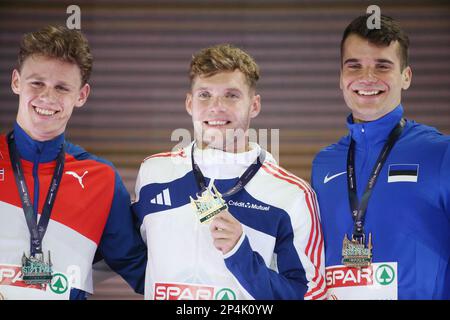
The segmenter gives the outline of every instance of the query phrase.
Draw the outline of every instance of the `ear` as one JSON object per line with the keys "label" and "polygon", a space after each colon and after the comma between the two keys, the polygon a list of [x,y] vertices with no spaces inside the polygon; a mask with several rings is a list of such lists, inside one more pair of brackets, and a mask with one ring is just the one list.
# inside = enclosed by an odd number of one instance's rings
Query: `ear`
{"label": "ear", "polygon": [[20,74],[18,70],[16,69],[14,69],[12,73],[11,83],[11,87],[12,91],[16,94],[20,94]]}
{"label": "ear", "polygon": [[86,83],[80,90],[79,95],[75,104],[75,107],[82,107],[85,103],[90,93],[90,88],[89,84]]}
{"label": "ear", "polygon": [[339,84],[340,90],[343,90],[343,82],[342,67],[340,71]]}
{"label": "ear", "polygon": [[402,83],[403,81],[402,87],[405,91],[406,90],[410,87],[412,78],[412,70],[409,66],[405,68],[402,73]]}
{"label": "ear", "polygon": [[261,109],[261,99],[260,95],[254,95],[252,99],[252,103],[250,109],[250,118],[254,118],[260,113]]}
{"label": "ear", "polygon": [[185,104],[186,110],[191,117],[192,115],[192,102],[193,98],[192,93],[188,92],[186,95]]}

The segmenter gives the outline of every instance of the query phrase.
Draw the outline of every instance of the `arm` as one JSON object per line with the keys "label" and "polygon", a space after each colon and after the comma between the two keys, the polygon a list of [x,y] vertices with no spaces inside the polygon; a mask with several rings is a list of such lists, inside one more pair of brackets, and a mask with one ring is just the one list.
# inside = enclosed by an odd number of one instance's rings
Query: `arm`
{"label": "arm", "polygon": [[99,246],[99,252],[104,258],[106,263],[116,272],[121,275],[136,292],[143,294],[144,290],[145,271],[147,262],[147,249],[141,238],[136,226],[132,213],[130,205],[130,197],[117,172],[115,174],[115,191],[110,212]]}
{"label": "arm", "polygon": [[274,251],[277,267],[272,269],[267,266],[259,253],[254,251],[248,238],[243,232],[232,250],[224,254],[225,263],[228,268],[251,297],[255,299],[320,299],[326,297],[326,292],[324,276],[324,264],[323,241],[317,210],[315,195],[312,191],[305,191],[306,199],[298,199],[295,206],[296,212],[290,218],[287,214],[282,217],[280,222]]}
{"label": "arm", "polygon": [[450,164],[450,141],[449,141],[446,152],[445,152],[441,166],[439,178],[440,178],[440,187],[441,197],[443,200],[444,207],[444,211],[447,215],[447,216],[450,221]]}

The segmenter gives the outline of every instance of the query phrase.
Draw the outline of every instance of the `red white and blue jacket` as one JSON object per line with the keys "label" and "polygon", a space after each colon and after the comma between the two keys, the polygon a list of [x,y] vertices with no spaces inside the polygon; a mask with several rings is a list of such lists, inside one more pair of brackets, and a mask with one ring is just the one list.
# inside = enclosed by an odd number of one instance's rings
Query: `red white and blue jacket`
{"label": "red white and blue jacket", "polygon": [[[30,246],[30,237],[10,160],[7,138],[4,134],[0,136],[0,298],[11,299],[45,299],[61,298],[82,299],[93,292],[92,267],[94,256],[98,252],[112,269],[117,272],[138,292],[143,293],[143,284],[146,262],[146,249],[136,229],[130,207],[130,198],[117,172],[111,163],[88,153],[80,147],[65,141],[63,134],[50,141],[42,142],[32,140],[16,122],[14,129],[15,142],[19,152],[27,186],[36,212],[41,214],[55,165],[55,160],[64,142],[65,144],[65,163],[64,172],[53,208],[48,228],[43,240],[43,251],[47,262],[47,251],[50,251],[54,274],[63,275],[57,284],[44,286],[26,285],[21,279],[21,261],[23,253],[29,254]],[[70,292],[64,291],[69,283]]]}

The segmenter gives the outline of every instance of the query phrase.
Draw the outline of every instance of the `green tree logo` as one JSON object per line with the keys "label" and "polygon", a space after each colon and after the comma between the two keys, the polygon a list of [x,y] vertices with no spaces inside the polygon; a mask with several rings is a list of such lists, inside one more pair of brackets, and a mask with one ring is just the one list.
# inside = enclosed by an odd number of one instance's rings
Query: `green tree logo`
{"label": "green tree logo", "polygon": [[53,292],[57,294],[61,294],[65,293],[68,289],[68,281],[66,276],[62,274],[58,273],[53,275],[53,278],[51,283],[50,288]]}
{"label": "green tree logo", "polygon": [[376,272],[375,277],[377,282],[381,285],[387,285],[391,284],[394,280],[395,278],[395,274],[394,269],[390,266],[386,264],[382,264],[384,265],[379,266]]}
{"label": "green tree logo", "polygon": [[226,288],[223,288],[217,292],[215,296],[215,300],[236,300],[236,296],[234,292],[230,289]]}

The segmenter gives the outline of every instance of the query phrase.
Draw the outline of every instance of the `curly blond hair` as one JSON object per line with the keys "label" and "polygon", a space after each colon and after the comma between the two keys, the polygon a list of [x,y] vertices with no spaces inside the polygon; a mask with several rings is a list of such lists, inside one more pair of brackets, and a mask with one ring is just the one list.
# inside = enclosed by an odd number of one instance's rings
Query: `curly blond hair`
{"label": "curly blond hair", "polygon": [[37,31],[25,34],[22,39],[18,56],[18,68],[20,72],[25,60],[32,55],[40,55],[48,57],[57,58],[63,61],[76,64],[80,69],[82,85],[86,84],[89,79],[92,69],[93,61],[93,57],[90,51],[89,45],[87,40],[81,32],[77,30],[72,30],[62,26],[47,26]]}
{"label": "curly blond hair", "polygon": [[221,72],[227,71],[232,72],[237,69],[243,73],[250,88],[255,90],[256,86],[256,83],[260,77],[258,65],[250,55],[241,49],[229,44],[221,44],[199,50],[199,52],[192,57],[189,74],[191,86],[195,77],[200,76],[209,77]]}

